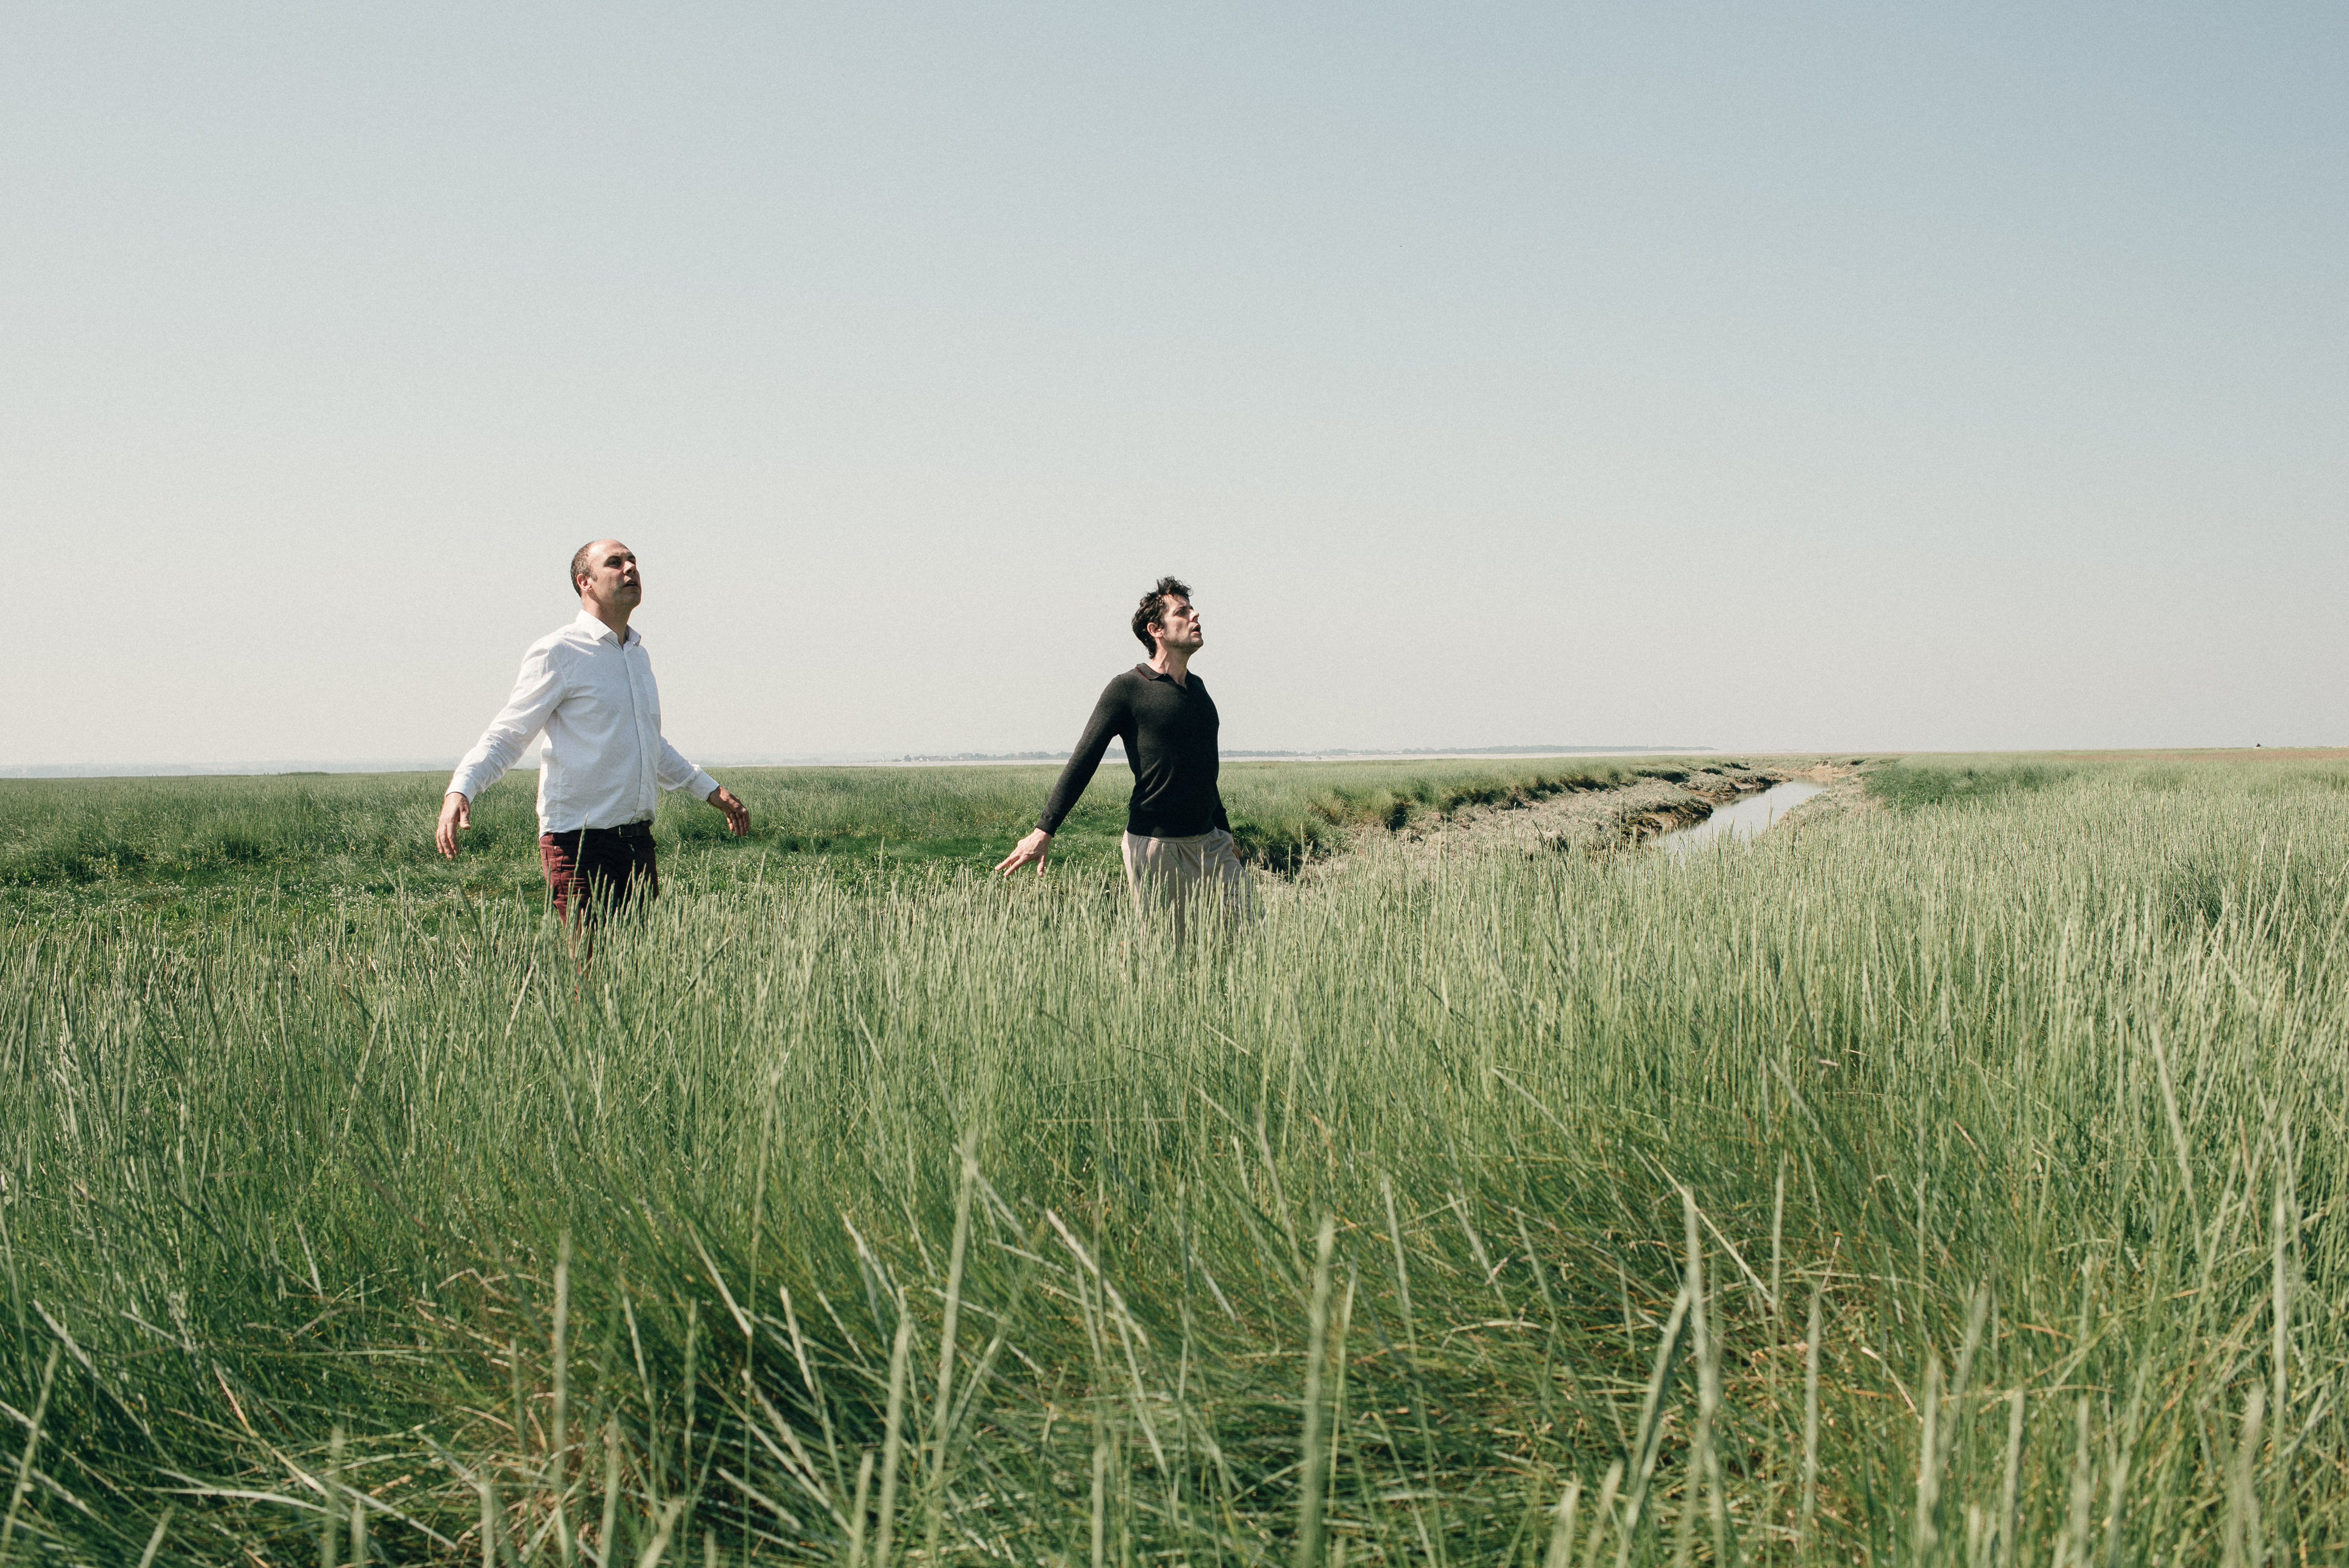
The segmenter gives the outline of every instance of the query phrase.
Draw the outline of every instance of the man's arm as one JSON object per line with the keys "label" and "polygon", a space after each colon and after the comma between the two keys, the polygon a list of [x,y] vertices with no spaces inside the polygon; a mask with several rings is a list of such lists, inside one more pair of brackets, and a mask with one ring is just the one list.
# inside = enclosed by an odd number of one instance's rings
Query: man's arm
{"label": "man's arm", "polygon": [[1071,757],[1059,778],[1036,826],[995,869],[1006,876],[1032,862],[1040,875],[1053,836],[1095,774],[1110,739],[1126,732],[1128,707],[1121,691],[1122,676],[1106,686]]}
{"label": "man's arm", "polygon": [[543,728],[560,700],[563,684],[549,652],[534,651],[525,657],[508,701],[451,776],[435,834],[436,847],[447,859],[458,857],[457,830],[470,826],[470,802],[509,770],[533,738]]}
{"label": "man's arm", "polygon": [[749,814],[743,803],[709,775],[685,758],[664,736],[660,740],[660,748],[656,766],[657,779],[663,789],[687,789],[722,812],[730,831],[739,836],[748,831]]}

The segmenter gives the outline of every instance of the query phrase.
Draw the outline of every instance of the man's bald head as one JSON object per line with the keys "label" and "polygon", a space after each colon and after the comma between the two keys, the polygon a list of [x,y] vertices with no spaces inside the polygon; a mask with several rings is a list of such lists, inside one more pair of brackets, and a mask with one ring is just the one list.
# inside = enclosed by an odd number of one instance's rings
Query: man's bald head
{"label": "man's bald head", "polygon": [[571,558],[569,582],[575,594],[583,593],[582,579],[590,576],[600,566],[616,569],[625,564],[633,566],[635,560],[633,553],[623,542],[614,539],[600,539],[583,544]]}
{"label": "man's bald head", "polygon": [[575,552],[571,564],[571,583],[585,611],[617,629],[625,625],[628,614],[641,599],[641,582],[636,555],[622,541],[605,539],[591,542]]}

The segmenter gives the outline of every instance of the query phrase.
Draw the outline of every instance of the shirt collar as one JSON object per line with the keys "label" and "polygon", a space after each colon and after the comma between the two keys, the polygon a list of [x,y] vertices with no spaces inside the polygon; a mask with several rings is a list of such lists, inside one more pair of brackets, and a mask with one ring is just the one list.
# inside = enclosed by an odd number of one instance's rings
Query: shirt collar
{"label": "shirt collar", "polygon": [[[620,642],[599,618],[583,609],[574,619],[574,625],[595,640]],[[641,642],[641,634],[632,626],[628,631],[626,643],[619,645],[626,645]]]}

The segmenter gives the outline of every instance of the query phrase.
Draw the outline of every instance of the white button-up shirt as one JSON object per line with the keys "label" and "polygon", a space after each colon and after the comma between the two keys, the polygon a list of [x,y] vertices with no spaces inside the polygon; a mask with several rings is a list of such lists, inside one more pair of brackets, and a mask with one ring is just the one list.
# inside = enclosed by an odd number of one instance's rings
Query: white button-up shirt
{"label": "white button-up shirt", "polygon": [[661,736],[659,697],[640,634],[631,627],[624,645],[603,623],[584,610],[572,623],[539,640],[527,651],[509,701],[454,772],[449,788],[472,800],[512,767],[536,734],[544,729],[537,806],[543,833],[607,828],[653,818],[659,789],[688,788],[701,799],[718,787],[715,780],[686,759]]}

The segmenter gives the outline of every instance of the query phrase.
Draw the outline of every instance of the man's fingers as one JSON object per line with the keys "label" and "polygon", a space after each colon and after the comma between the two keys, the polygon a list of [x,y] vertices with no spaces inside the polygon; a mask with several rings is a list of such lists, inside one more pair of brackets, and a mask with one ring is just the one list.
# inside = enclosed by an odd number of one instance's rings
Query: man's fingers
{"label": "man's fingers", "polygon": [[1025,837],[995,869],[999,872],[1008,876],[1023,865],[1032,861],[1040,875],[1051,843],[1050,836],[1040,829]]}
{"label": "man's fingers", "polygon": [[465,796],[452,790],[444,799],[444,805],[436,825],[435,842],[440,852],[451,861],[457,858],[459,851],[457,833],[459,830],[470,827],[470,801]]}
{"label": "man's fingers", "polygon": [[1043,875],[1043,857],[1052,851],[1052,837],[1042,829],[1037,829],[1012,847],[1012,851],[996,862],[996,870],[1007,876],[1030,861],[1036,861],[1036,875]]}

